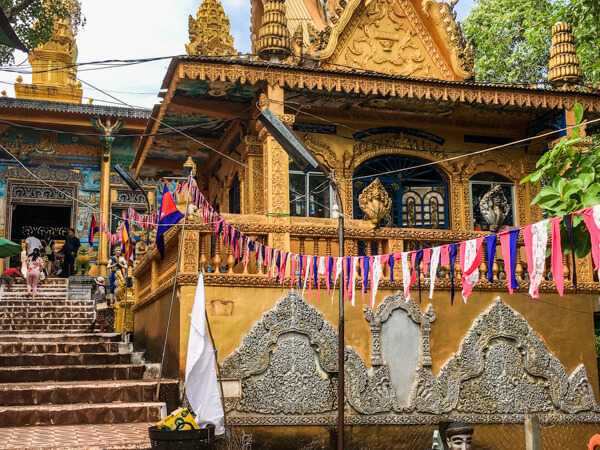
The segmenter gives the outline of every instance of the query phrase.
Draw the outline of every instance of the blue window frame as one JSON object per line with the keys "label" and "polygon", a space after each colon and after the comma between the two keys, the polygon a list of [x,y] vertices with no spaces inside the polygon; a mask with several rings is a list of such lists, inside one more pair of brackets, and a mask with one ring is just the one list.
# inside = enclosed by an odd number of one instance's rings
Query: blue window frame
{"label": "blue window frame", "polygon": [[432,165],[423,166],[427,161],[396,155],[390,155],[369,160],[360,165],[354,173],[354,177],[361,177],[353,181],[354,215],[355,219],[362,219],[364,214],[358,205],[358,197],[369,184],[378,178],[392,199],[391,223],[384,222],[383,226],[414,228],[449,229],[448,200],[449,194],[447,181],[444,175]]}

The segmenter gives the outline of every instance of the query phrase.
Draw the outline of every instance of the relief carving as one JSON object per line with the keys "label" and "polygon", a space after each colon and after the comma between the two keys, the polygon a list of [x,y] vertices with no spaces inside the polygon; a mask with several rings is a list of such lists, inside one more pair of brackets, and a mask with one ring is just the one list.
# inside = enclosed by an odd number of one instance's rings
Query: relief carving
{"label": "relief carving", "polygon": [[529,413],[568,414],[596,412],[600,410],[597,404],[584,367],[580,365],[569,377],[559,360],[551,354],[536,333],[521,315],[505,304],[497,297],[489,308],[477,318],[461,343],[458,351],[442,367],[438,377],[434,377],[429,369],[420,367],[417,372],[417,380],[412,391],[412,404],[417,411],[441,414],[453,411],[465,414],[524,414]]}
{"label": "relief carving", "polygon": [[[278,301],[274,308],[264,313],[261,319],[254,324],[244,337],[240,346],[222,362],[223,377],[238,377],[242,379],[242,398],[228,400],[225,408],[229,411],[269,414],[303,414],[333,411],[337,408],[336,399],[338,360],[337,348],[338,342],[337,332],[323,317],[321,313],[311,306],[297,293],[292,291]],[[367,372],[364,362],[352,347],[346,345],[345,356],[345,390],[348,404],[359,413],[370,414],[393,410],[395,402],[395,393],[384,365]]]}

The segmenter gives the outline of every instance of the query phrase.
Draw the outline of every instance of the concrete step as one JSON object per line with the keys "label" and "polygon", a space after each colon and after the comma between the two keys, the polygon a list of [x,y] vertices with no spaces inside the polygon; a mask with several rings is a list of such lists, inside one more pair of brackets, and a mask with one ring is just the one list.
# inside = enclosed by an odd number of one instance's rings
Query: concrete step
{"label": "concrete step", "polygon": [[43,354],[80,352],[85,353],[125,353],[133,351],[133,344],[129,343],[113,342],[54,342],[0,342],[0,354],[9,354],[13,353],[24,354],[32,354],[45,353]]}
{"label": "concrete step", "polygon": [[96,423],[154,422],[159,420],[166,415],[166,405],[162,402],[134,402],[130,403],[84,403],[57,405],[5,406],[0,408],[0,424],[5,427],[16,426],[41,425],[70,425]]}
{"label": "concrete step", "polygon": [[21,320],[36,319],[52,320],[57,319],[85,319],[94,320],[94,310],[90,308],[89,309],[72,311],[68,309],[59,310],[33,311],[28,311],[26,307],[21,310],[9,309],[8,310],[0,308],[0,322],[10,321],[10,319],[17,319]]}
{"label": "concrete step", "polygon": [[77,326],[88,325],[92,322],[92,318],[82,317],[69,317],[65,318],[9,318],[5,319],[0,323],[3,325],[22,325],[26,326],[45,325],[73,325]]}
{"label": "concrete step", "polygon": [[[143,379],[145,380],[103,380],[84,382],[55,382],[33,383],[0,383],[0,397],[4,406],[19,406],[53,404],[94,403],[129,402],[154,402],[158,380]],[[175,400],[178,396],[178,381],[164,378],[161,382],[160,395],[161,401],[165,401],[167,398]],[[173,404],[169,410],[175,409],[177,405]]]}
{"label": "concrete step", "polygon": [[85,353],[74,352],[70,353],[53,353],[47,354],[43,353],[33,354],[0,354],[0,366],[8,367],[25,366],[54,366],[77,365],[100,365],[123,364],[130,364],[137,361],[143,361],[141,353]]}
{"label": "concrete step", "polygon": [[9,335],[10,334],[18,334],[22,333],[35,334],[35,333],[42,334],[62,332],[77,334],[78,333],[84,333],[89,331],[90,326],[81,326],[47,325],[26,326],[22,325],[10,325],[2,326],[0,323],[0,333]]}
{"label": "concrete step", "polygon": [[144,364],[102,364],[100,365],[77,365],[43,366],[7,367],[0,367],[0,380],[7,383],[28,382],[63,381],[82,381],[103,380],[142,379],[144,371]]}
{"label": "concrete step", "polygon": [[22,333],[17,335],[0,333],[0,342],[5,343],[16,343],[21,342],[34,343],[61,343],[106,342],[117,342],[121,341],[121,333],[95,333],[70,334],[68,333],[34,333]]}

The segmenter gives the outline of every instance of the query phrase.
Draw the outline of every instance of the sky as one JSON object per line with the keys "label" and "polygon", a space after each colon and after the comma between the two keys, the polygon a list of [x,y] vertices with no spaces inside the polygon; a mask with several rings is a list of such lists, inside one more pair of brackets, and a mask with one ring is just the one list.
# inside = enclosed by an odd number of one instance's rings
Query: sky
{"label": "sky", "polygon": [[[196,16],[200,0],[82,0],[82,10],[87,22],[77,35],[78,63],[114,59],[130,59],[185,55],[185,44],[189,42],[188,31],[188,15]],[[99,70],[86,70],[82,67],[77,74],[83,85],[84,102],[93,97],[95,104],[113,104],[151,108],[158,100],[157,96],[171,58],[163,60],[117,68],[110,68]],[[234,45],[239,52],[245,53],[250,52],[250,0],[222,0],[222,5],[229,16]],[[6,90],[9,97],[14,95],[13,85],[18,74],[0,71],[1,90]],[[475,0],[460,0],[455,8],[459,20],[465,19]],[[15,64],[25,62],[21,67],[30,69],[24,53],[16,52]],[[24,83],[31,83],[31,75],[23,74]],[[91,86],[98,88],[110,95],[94,90]]]}

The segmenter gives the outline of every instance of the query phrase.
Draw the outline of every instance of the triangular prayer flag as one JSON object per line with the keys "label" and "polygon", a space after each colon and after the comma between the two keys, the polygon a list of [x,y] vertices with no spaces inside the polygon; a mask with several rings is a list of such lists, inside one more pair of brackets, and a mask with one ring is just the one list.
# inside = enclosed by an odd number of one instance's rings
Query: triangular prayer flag
{"label": "triangular prayer flag", "polygon": [[562,254],[560,230],[560,223],[561,217],[557,217],[550,219],[552,235],[551,237],[552,241],[552,273],[556,288],[560,296],[563,297],[564,283],[564,269],[562,259]]}
{"label": "triangular prayer flag", "polygon": [[514,289],[518,288],[518,284],[515,273],[516,263],[517,239],[520,229],[517,228],[509,231],[497,234],[500,240],[508,288],[510,294],[512,294]]}
{"label": "triangular prayer flag", "polygon": [[94,215],[92,214],[90,227],[88,239],[89,245],[91,247],[93,247],[94,241],[94,235],[99,232],[99,228]]}
{"label": "triangular prayer flag", "polygon": [[[155,242],[162,259],[164,259],[164,233],[185,217],[177,208],[170,192],[166,184],[164,186],[159,213],[159,217]],[[220,226],[224,225],[221,221]]]}
{"label": "triangular prayer flag", "polygon": [[494,283],[493,274],[493,266],[495,258],[497,243],[497,235],[493,235],[485,237],[488,268],[487,278],[490,283]]}

